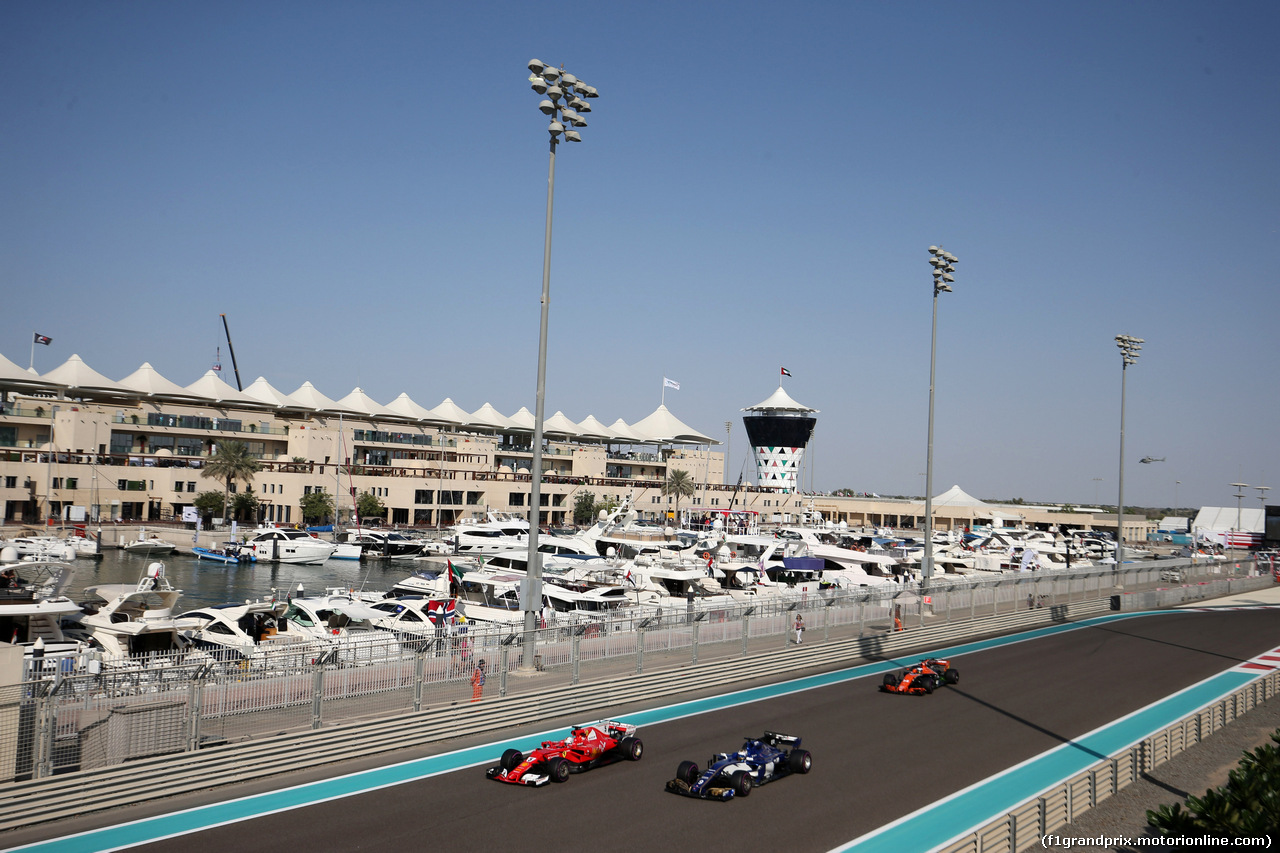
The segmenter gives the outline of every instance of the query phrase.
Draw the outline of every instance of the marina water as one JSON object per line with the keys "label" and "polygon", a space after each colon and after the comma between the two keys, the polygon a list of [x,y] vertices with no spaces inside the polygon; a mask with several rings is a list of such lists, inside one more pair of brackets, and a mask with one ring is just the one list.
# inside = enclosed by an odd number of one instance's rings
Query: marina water
{"label": "marina water", "polygon": [[165,573],[174,587],[183,591],[178,607],[181,612],[205,606],[272,597],[273,591],[281,598],[295,593],[300,582],[307,594],[319,594],[329,587],[382,592],[412,573],[421,564],[407,561],[363,560],[328,560],[319,566],[260,562],[256,563],[226,564],[198,559],[188,553],[176,553],[161,557],[144,557],[116,549],[106,549],[101,560],[80,558],[73,561],[74,574],[66,593],[73,601],[83,601],[82,589],[94,585],[138,582],[151,562],[159,561],[165,564]]}

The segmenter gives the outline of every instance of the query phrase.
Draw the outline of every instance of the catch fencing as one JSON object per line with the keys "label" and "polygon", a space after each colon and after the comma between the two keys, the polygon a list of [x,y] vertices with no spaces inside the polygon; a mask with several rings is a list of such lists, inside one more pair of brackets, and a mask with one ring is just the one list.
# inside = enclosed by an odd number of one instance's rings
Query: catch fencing
{"label": "catch fencing", "polygon": [[55,666],[34,668],[22,684],[0,689],[0,781],[36,780],[62,773],[112,767],[126,761],[442,708],[459,707],[506,695],[513,689],[556,690],[588,680],[621,679],[698,663],[740,660],[774,653],[795,641],[796,616],[803,618],[805,645],[971,623],[976,634],[984,621],[1032,610],[1061,611],[1072,605],[1111,597],[1118,590],[1167,584],[1175,572],[1181,584],[1195,584],[1252,574],[1253,564],[1192,564],[1186,561],[1161,561],[1113,570],[1007,574],[984,578],[937,577],[924,589],[918,585],[827,591],[788,599],[762,599],[708,608],[689,603],[670,612],[583,623],[552,624],[535,631],[533,660],[526,668],[524,632],[509,627],[477,625],[425,635],[383,632],[377,637],[243,656],[192,651],[180,658],[101,660],[90,674]]}

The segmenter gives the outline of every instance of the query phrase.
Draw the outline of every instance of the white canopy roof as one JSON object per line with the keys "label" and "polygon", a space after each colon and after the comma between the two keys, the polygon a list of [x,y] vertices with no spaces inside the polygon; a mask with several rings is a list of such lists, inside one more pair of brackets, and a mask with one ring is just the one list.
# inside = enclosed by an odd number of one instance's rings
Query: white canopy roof
{"label": "white canopy roof", "polygon": [[520,430],[533,431],[536,425],[536,419],[533,413],[529,411],[527,407],[523,407],[507,419],[513,427]]}
{"label": "white canopy roof", "polygon": [[577,425],[579,431],[579,435],[586,438],[592,438],[604,440],[610,440],[614,439],[614,434],[612,430],[597,419],[592,415],[588,415],[584,420]]}
{"label": "white canopy roof", "polygon": [[317,411],[358,415],[363,413],[344,404],[340,404],[319,392],[310,381],[306,381],[289,396],[309,408]]}
{"label": "white canopy roof", "polygon": [[934,506],[971,507],[993,510],[991,506],[965,492],[957,485],[953,485],[950,489],[939,495],[934,497],[932,502]]}
{"label": "white canopy roof", "polygon": [[544,419],[543,428],[544,435],[553,434],[560,435],[577,436],[581,434],[578,425],[572,421],[559,410],[553,416]]}
{"label": "white canopy roof", "polygon": [[818,410],[802,405],[789,396],[781,385],[772,395],[754,406],[744,408],[740,411],[754,411],[759,412],[778,411],[804,413],[818,413]]}
{"label": "white canopy roof", "polygon": [[73,354],[60,366],[44,374],[41,378],[47,383],[63,387],[69,390],[80,390],[92,392],[105,392],[131,396],[135,392],[97,372],[90,367],[77,355]]}
{"label": "white canopy roof", "polygon": [[260,375],[243,393],[266,405],[278,408],[285,408],[305,410],[310,407],[281,392],[270,384],[265,378]]}
{"label": "white canopy roof", "polygon": [[470,415],[470,421],[471,425],[490,427],[496,429],[508,429],[511,425],[510,420],[495,409],[490,403],[486,402],[482,407]]}
{"label": "white canopy roof", "polygon": [[371,398],[361,389],[357,387],[346,396],[336,403],[340,406],[350,408],[360,413],[373,417],[387,416],[390,412],[386,408]]}
{"label": "white canopy roof", "polygon": [[655,411],[632,426],[633,431],[640,435],[657,442],[678,443],[718,444],[719,442],[692,429],[675,417],[664,405],[660,405]]}
{"label": "white canopy roof", "polygon": [[54,383],[43,380],[38,373],[22,368],[4,356],[0,354],[0,384],[11,386],[20,386],[24,388],[50,388]]}
{"label": "white canopy roof", "polygon": [[608,427],[611,432],[613,438],[624,443],[647,443],[649,440],[641,436],[620,418]]}
{"label": "white canopy roof", "polygon": [[407,393],[402,393],[385,407],[392,415],[411,420],[437,422],[438,418],[429,410],[413,401]]}
{"label": "white canopy roof", "polygon": [[136,371],[120,381],[120,385],[133,390],[146,397],[168,397],[186,399],[203,399],[164,377],[148,363],[143,363]]}
{"label": "white canopy roof", "polygon": [[253,405],[261,405],[260,401],[233,388],[219,377],[216,371],[210,369],[197,381],[186,387],[185,391],[190,395],[195,395],[216,403],[243,403]]}
{"label": "white canopy roof", "polygon": [[451,398],[445,398],[442,402],[431,410],[436,419],[442,422],[461,426],[470,423],[471,415],[453,402]]}

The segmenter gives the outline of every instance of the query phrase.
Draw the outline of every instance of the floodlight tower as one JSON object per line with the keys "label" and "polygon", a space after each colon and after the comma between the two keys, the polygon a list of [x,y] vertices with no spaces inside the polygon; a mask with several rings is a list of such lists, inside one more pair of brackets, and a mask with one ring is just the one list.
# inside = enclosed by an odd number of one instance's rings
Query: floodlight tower
{"label": "floodlight tower", "polygon": [[935,376],[936,368],[936,338],[938,297],[941,292],[952,292],[953,272],[958,259],[938,246],[930,246],[928,250],[930,257],[929,263],[933,268],[933,297],[928,418],[928,439],[926,468],[924,549],[922,559],[923,584],[929,584],[933,569],[933,523],[932,514]]}
{"label": "floodlight tower", "polygon": [[531,87],[536,93],[548,96],[539,103],[540,112],[550,117],[550,158],[546,214],[538,363],[530,502],[530,531],[527,555],[527,582],[524,591],[524,634],[520,670],[532,672],[535,665],[537,619],[541,608],[541,561],[538,545],[541,506],[540,499],[546,362],[550,292],[550,273],[556,148],[562,137],[568,142],[581,142],[581,135],[575,130],[566,130],[565,123],[575,128],[586,127],[588,123],[579,114],[592,111],[586,99],[598,98],[597,90],[564,71],[534,59],[528,63]]}
{"label": "floodlight tower", "polygon": [[1115,341],[1122,354],[1122,384],[1120,430],[1120,450],[1118,500],[1117,511],[1118,519],[1115,553],[1117,574],[1120,570],[1123,560],[1123,545],[1124,533],[1123,529],[1124,509],[1123,495],[1124,485],[1124,448],[1125,426],[1125,382],[1127,375],[1127,367],[1135,363],[1139,355],[1143,339],[1127,335],[1116,335]]}

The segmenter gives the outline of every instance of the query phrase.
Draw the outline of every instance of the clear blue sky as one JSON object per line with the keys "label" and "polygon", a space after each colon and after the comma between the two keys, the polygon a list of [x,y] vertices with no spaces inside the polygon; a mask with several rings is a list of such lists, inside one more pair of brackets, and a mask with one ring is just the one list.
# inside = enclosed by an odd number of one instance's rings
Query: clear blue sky
{"label": "clear blue sky", "polygon": [[740,409],[765,399],[788,367],[787,392],[820,412],[806,488],[922,494],[926,454],[931,285],[927,246],[938,243],[959,257],[955,292],[941,297],[938,336],[934,491],[957,484],[979,497],[1113,504],[1118,480],[1121,360],[1112,338],[1121,332],[1147,339],[1127,382],[1126,503],[1234,506],[1232,481],[1277,486],[1277,229],[1280,225],[1280,3],[1260,2],[978,2],[623,3],[9,2],[0,4],[0,352],[25,367],[34,330],[54,338],[35,353],[41,373],[75,353],[115,380],[147,361],[180,385],[199,379],[221,346],[225,377],[234,383],[219,314],[227,313],[244,385],[261,375],[287,393],[308,380],[336,400],[358,385],[383,404],[405,391],[427,408],[450,396],[463,408],[534,409],[548,154],[546,122],[526,81],[529,58],[560,65],[600,90],[581,145],[562,145],[557,160],[547,412],[635,423],[659,405],[664,375],[682,383],[665,401],[685,423],[722,440],[732,420],[730,476],[751,471]]}

